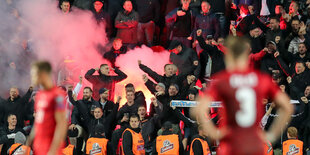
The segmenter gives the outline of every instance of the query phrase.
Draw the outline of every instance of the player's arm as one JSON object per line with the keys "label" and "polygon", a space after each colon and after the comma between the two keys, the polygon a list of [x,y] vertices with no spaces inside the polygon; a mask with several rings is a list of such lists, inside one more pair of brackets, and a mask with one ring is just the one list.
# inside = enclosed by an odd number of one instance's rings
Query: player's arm
{"label": "player's arm", "polygon": [[277,109],[277,114],[280,116],[276,118],[268,132],[266,133],[266,137],[270,142],[274,142],[277,138],[281,132],[281,130],[285,128],[287,123],[288,122],[289,122],[291,118],[291,114],[293,113],[294,109],[294,107],[290,104],[290,100],[288,96],[285,93],[278,91],[274,99],[274,103],[276,104],[278,111]]}
{"label": "player's arm", "polygon": [[57,151],[61,144],[65,139],[67,132],[67,120],[63,118],[66,118],[65,111],[59,111],[59,110],[55,112],[56,127],[54,132],[54,136],[49,150],[48,155],[53,155],[57,153]]}
{"label": "player's arm", "polygon": [[35,125],[33,125],[32,129],[28,137],[26,142],[26,146],[31,146],[33,142],[33,140],[35,136]]}
{"label": "player's arm", "polygon": [[212,139],[217,140],[222,139],[220,138],[224,137],[224,133],[223,131],[218,129],[213,122],[209,118],[209,105],[210,105],[212,100],[211,97],[204,97],[206,98],[201,98],[197,107],[196,108],[195,112],[198,117],[198,122],[202,125],[204,130]]}

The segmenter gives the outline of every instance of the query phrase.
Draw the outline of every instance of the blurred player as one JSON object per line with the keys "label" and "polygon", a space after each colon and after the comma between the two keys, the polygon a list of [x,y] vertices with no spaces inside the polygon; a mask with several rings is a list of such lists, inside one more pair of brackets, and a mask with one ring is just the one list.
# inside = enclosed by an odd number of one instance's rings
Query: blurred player
{"label": "blurred player", "polygon": [[65,95],[62,89],[55,87],[52,80],[52,70],[51,66],[48,62],[42,61],[43,62],[38,62],[32,65],[31,72],[32,84],[35,86],[40,86],[44,89],[37,94],[35,102],[35,111],[36,113],[34,126],[29,137],[28,145],[33,142],[33,148],[34,154],[42,155],[45,154],[50,155],[61,154],[67,130],[67,122],[65,112]]}
{"label": "blurred player", "polygon": [[[247,41],[241,38],[232,37],[227,40],[227,53],[225,57],[226,70],[214,76],[214,80],[206,92],[206,96],[200,100],[200,103],[196,109],[196,113],[202,121],[203,128],[213,139],[220,140],[220,146],[218,152],[221,155],[231,154],[242,155],[260,155],[264,154],[264,142],[263,138],[267,138],[271,142],[275,141],[281,132],[281,128],[285,128],[286,122],[290,121],[290,116],[293,111],[289,98],[286,94],[282,93],[277,85],[273,83],[269,76],[249,68],[248,58],[250,53],[249,47],[247,45]],[[264,106],[262,102],[264,98],[272,99],[278,108],[279,119],[275,120],[269,132],[264,137],[259,124],[264,113]],[[216,128],[212,121],[208,121],[207,117],[208,117],[207,113],[209,110],[208,106],[212,101],[222,101],[224,109],[221,109],[221,113],[224,120],[220,129]]]}

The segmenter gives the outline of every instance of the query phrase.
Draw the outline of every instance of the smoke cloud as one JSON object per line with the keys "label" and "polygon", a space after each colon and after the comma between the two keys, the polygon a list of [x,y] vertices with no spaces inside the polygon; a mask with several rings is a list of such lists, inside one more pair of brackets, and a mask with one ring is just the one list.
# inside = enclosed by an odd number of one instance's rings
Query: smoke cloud
{"label": "smoke cloud", "polygon": [[[55,73],[55,82],[59,85],[65,81],[71,83],[78,80],[78,75],[84,75],[86,71],[91,67],[96,67],[105,62],[97,51],[99,45],[104,46],[108,41],[106,37],[104,25],[98,25],[91,12],[73,8],[71,13],[63,14],[58,7],[58,1],[46,0],[33,0],[31,1],[18,1],[10,5],[5,1],[0,1],[0,17],[3,24],[0,24],[0,39],[1,43],[0,47],[1,55],[1,71],[3,74],[1,78],[4,85],[1,86],[1,92],[7,92],[9,88],[13,85],[24,89],[30,86],[29,70],[31,62],[36,59],[43,60],[47,60],[52,63]],[[30,49],[31,50],[24,50],[21,45],[27,41]],[[26,59],[25,56],[34,55],[29,58],[30,62],[25,63]],[[18,19],[14,13],[19,12],[20,16]]]}
{"label": "smoke cloud", "polygon": [[[59,85],[68,83],[72,84],[78,82],[79,75],[84,76],[87,70],[98,67],[103,63],[108,63],[97,50],[99,45],[103,47],[109,42],[106,37],[104,25],[98,25],[91,12],[74,8],[67,14],[63,14],[58,7],[58,1],[50,0],[36,0],[28,1],[22,0],[8,6],[5,1],[0,1],[0,17],[3,24],[0,24],[0,49],[1,53],[0,58],[1,80],[0,95],[3,96],[4,92],[7,94],[10,87],[15,86],[24,90],[28,88],[30,84],[29,70],[31,62],[35,60],[47,60],[51,62],[55,71],[55,83]],[[169,62],[169,53],[166,51],[160,53],[154,52],[146,46],[129,51],[124,55],[118,57],[116,63],[117,66],[128,75],[127,79],[116,85],[116,92],[115,96],[121,95],[123,98],[122,103],[126,102],[124,85],[128,83],[133,83],[137,90],[142,90],[146,97],[148,103],[150,103],[151,94],[145,86],[142,77],[145,73],[139,69],[137,60],[142,60],[142,63],[148,66],[159,74],[163,74],[164,70],[164,65]],[[84,80],[84,86],[91,86],[91,84]],[[17,17],[17,10],[19,15]]]}
{"label": "smoke cloud", "polygon": [[[138,61],[139,60],[141,60],[143,64],[147,66],[153,70],[154,71],[161,75],[163,75],[164,71],[164,65],[168,63],[169,63],[169,52],[165,51],[161,52],[153,52],[152,49],[145,46],[140,47],[142,48],[135,48],[135,49],[128,52],[124,55],[122,55],[117,58],[116,65],[121,67],[120,68],[128,75],[128,78],[121,82],[116,85],[116,96],[121,95],[123,99],[122,102],[123,103],[126,101],[125,96],[125,88],[124,86],[129,83],[130,83],[134,84],[136,91],[140,91],[139,90],[143,91],[147,101],[150,105],[151,100],[149,99],[153,96],[146,87],[142,78],[142,75],[145,74],[140,68],[139,70]],[[149,77],[149,79],[155,82],[152,78]]]}

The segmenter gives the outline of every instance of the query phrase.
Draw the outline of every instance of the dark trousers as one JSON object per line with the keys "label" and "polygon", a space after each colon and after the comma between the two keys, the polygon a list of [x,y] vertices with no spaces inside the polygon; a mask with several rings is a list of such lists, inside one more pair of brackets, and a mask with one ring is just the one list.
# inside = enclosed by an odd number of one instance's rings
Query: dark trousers
{"label": "dark trousers", "polygon": [[219,22],[220,28],[220,37],[226,37],[228,35],[229,29],[226,28],[226,18],[224,14],[220,13],[215,13],[215,15]]}
{"label": "dark trousers", "polygon": [[122,136],[123,133],[126,128],[125,127],[121,127],[121,128],[114,131],[112,135],[112,139],[111,143],[112,147],[112,154],[115,155],[116,155],[116,153],[119,141]]}
{"label": "dark trousers", "polygon": [[147,46],[151,47],[153,44],[153,38],[155,30],[155,23],[152,21],[150,21],[146,23],[139,23],[138,26],[138,39],[141,44],[145,44],[146,42]]}

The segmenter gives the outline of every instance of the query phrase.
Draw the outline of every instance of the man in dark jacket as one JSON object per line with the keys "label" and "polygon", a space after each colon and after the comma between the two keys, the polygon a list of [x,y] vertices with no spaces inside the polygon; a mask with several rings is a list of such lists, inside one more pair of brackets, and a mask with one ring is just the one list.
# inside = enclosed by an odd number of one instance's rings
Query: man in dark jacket
{"label": "man in dark jacket", "polygon": [[155,30],[155,23],[158,23],[159,21],[160,11],[160,7],[159,0],[135,0],[136,8],[137,11],[139,15],[138,34],[138,39],[140,43],[145,43],[149,46],[152,46],[153,44],[153,38]]}
{"label": "man in dark jacket", "polygon": [[162,114],[163,116],[161,120],[162,123],[164,123],[168,121],[172,123],[173,124],[179,124],[180,121],[177,116],[173,113],[173,109],[170,106],[170,102],[173,100],[180,100],[185,99],[184,95],[182,98],[179,94],[179,86],[175,84],[172,84],[169,86],[168,93],[163,92],[159,92],[156,96],[157,100],[161,103],[163,104],[163,110]]}
{"label": "man in dark jacket", "polygon": [[112,28],[110,16],[104,9],[104,1],[100,0],[96,0],[93,2],[93,6],[91,7],[91,11],[92,11],[96,20],[98,24],[103,24],[105,28],[106,32],[106,36],[109,38],[111,38],[112,32]]}
{"label": "man in dark jacket", "polygon": [[[94,89],[93,97],[95,100],[99,100],[99,91],[101,88],[105,88],[109,90],[110,91],[109,98],[110,101],[114,101],[114,95],[115,87],[115,83],[119,82],[127,78],[127,75],[121,71],[117,68],[114,69],[109,67],[107,64],[103,64],[99,67],[101,68],[91,69],[85,74],[85,78],[90,82],[93,84],[93,91]],[[109,75],[110,71],[110,69],[114,70],[115,73],[119,75],[117,76],[111,76]],[[93,75],[95,71],[98,71],[99,75]]]}
{"label": "man in dark jacket", "polygon": [[[90,113],[93,109],[95,107],[101,107],[97,101],[96,101],[91,97],[93,92],[91,88],[89,87],[84,87],[83,94],[83,99],[81,100],[76,100],[78,101],[73,100],[72,94],[68,93],[69,98],[70,102],[74,105],[83,104],[84,107],[88,107],[87,108],[86,110]],[[76,125],[80,125],[81,126],[87,131],[88,131],[87,122],[82,114],[82,112],[76,107],[74,107],[71,117],[71,125],[69,126],[69,130],[73,130],[76,129]]]}
{"label": "man in dark jacket", "polygon": [[210,76],[224,69],[225,69],[224,57],[224,53],[218,49],[215,45],[212,45],[212,43],[210,39],[209,38],[206,42],[204,39],[201,34],[202,34],[202,30],[197,30],[197,39],[201,48],[204,50],[202,51],[204,52],[200,53],[201,73],[199,78],[203,84],[209,82],[206,80],[210,80]]}
{"label": "man in dark jacket", "polygon": [[170,40],[177,40],[181,42],[186,46],[189,48],[191,47],[191,40],[188,40],[191,38],[189,38],[194,27],[194,22],[195,18],[193,13],[191,9],[189,7],[191,0],[181,0],[182,6],[179,8],[177,8],[170,12],[166,17],[166,22],[168,26],[171,29]]}
{"label": "man in dark jacket", "polygon": [[[95,125],[100,124],[104,125],[105,129],[104,134],[105,132],[105,136],[109,139],[111,138],[111,132],[114,128],[113,129],[112,123],[115,119],[119,105],[120,99],[122,98],[118,97],[116,104],[114,106],[114,103],[110,101],[106,101],[106,103],[94,104],[92,109],[94,109],[92,114],[88,107],[88,106],[89,105],[76,102],[73,102],[74,106],[76,107],[84,121],[87,128],[90,134],[94,134]],[[72,91],[68,92],[70,100],[73,100],[72,95]],[[107,97],[108,95],[101,93],[102,95]],[[104,104],[104,106],[101,105]]]}
{"label": "man in dark jacket", "polygon": [[286,51],[281,53],[283,53],[282,55],[283,59],[288,61],[289,65],[295,65],[296,62],[300,61],[307,64],[310,62],[310,53],[308,52],[306,44],[304,42],[300,43],[299,42],[298,48],[298,52],[295,54],[291,54],[293,53]]}
{"label": "man in dark jacket", "polygon": [[128,47],[130,48],[134,48],[138,42],[137,36],[136,31],[137,33],[138,21],[138,13],[134,11],[133,10],[132,2],[129,0],[125,0],[123,5],[124,11],[120,11],[117,16],[115,20],[115,26],[118,30],[117,31],[117,37],[122,39],[124,44]]}
{"label": "man in dark jacket", "polygon": [[133,114],[137,115],[138,108],[140,105],[144,105],[143,104],[135,102],[135,92],[133,91],[127,91],[126,94],[127,103],[120,108],[117,114],[116,119],[118,123],[121,127],[120,129],[114,131],[112,135],[112,145],[113,153],[115,153],[118,145],[119,140],[121,137],[124,130],[128,127],[129,123],[129,116]]}
{"label": "man in dark jacket", "polygon": [[159,105],[158,101],[154,98],[152,98],[152,106],[153,104],[155,108],[155,115],[153,116],[147,116],[146,109],[146,107],[142,105],[139,106],[138,111],[138,115],[140,119],[141,127],[141,131],[143,139],[145,143],[144,146],[146,153],[147,154],[148,154],[152,151],[153,143],[157,135],[157,132],[160,125],[160,120],[162,116],[161,114],[162,110]]}
{"label": "man in dark jacket", "polygon": [[169,50],[171,50],[170,57],[170,61],[174,64],[176,65],[179,70],[179,74],[183,74],[187,73],[195,75],[196,78],[198,78],[200,73],[200,69],[201,67],[199,63],[197,54],[194,50],[183,45],[181,42],[175,40],[173,41],[172,41],[169,47]]}
{"label": "man in dark jacket", "polygon": [[266,35],[266,43],[270,42],[268,41],[272,41],[276,42],[275,38],[278,36],[280,37],[280,41],[282,38],[282,40],[286,39],[284,37],[284,35],[281,29],[280,28],[280,19],[277,17],[271,17],[270,20],[270,25],[268,26],[271,28],[267,30]]}
{"label": "man in dark jacket", "polygon": [[272,41],[271,41],[266,45],[268,49],[266,54],[264,56],[261,61],[261,70],[268,74],[273,75],[271,74],[275,71],[281,71],[281,69],[276,58],[275,59],[275,54],[277,50],[277,48],[276,44]]}
{"label": "man in dark jacket", "polygon": [[164,67],[164,75],[160,75],[152,70],[148,67],[143,64],[142,64],[141,60],[138,60],[138,64],[140,69],[146,73],[153,79],[158,83],[162,83],[166,86],[164,87],[169,87],[170,85],[170,84],[174,83],[180,85],[181,85],[182,82],[187,75],[188,74],[182,74],[176,75],[174,72],[174,68],[172,64],[166,64]]}
{"label": "man in dark jacket", "polygon": [[[4,108],[4,118],[6,119],[9,113],[10,114],[15,114],[17,118],[17,126],[22,128],[23,126],[24,128],[24,124],[26,105],[28,103],[32,93],[33,89],[32,87],[29,88],[26,94],[22,97],[19,95],[19,91],[16,87],[12,87],[10,90],[10,96],[7,100],[6,103],[3,104]],[[6,120],[3,120],[3,122],[6,122]]]}
{"label": "man in dark jacket", "polygon": [[112,68],[115,68],[116,66],[115,64],[117,57],[121,55],[122,54],[126,54],[127,50],[127,47],[125,46],[123,46],[122,40],[119,38],[115,38],[117,39],[114,39],[111,50],[105,53],[104,53],[103,57],[108,60],[111,64]]}
{"label": "man in dark jacket", "polygon": [[210,12],[211,6],[208,1],[202,1],[201,6],[201,10],[200,14],[197,15],[195,19],[194,29],[192,32],[192,36],[196,36],[196,32],[198,29],[202,29],[202,35],[205,39],[208,35],[211,35],[215,37],[213,38],[217,40],[220,35],[220,27],[219,22],[215,16]]}
{"label": "man in dark jacket", "polygon": [[10,147],[10,146],[14,144],[15,135],[18,131],[19,132],[25,133],[23,129],[19,127],[17,127],[17,120],[18,122],[16,115],[12,114],[9,114],[6,121],[5,125],[1,126],[0,129],[0,145],[3,144],[1,151],[1,155],[7,155],[7,151]]}
{"label": "man in dark jacket", "polygon": [[103,113],[104,117],[110,114],[110,112],[111,114],[114,108],[114,102],[113,102],[109,100],[108,101],[109,94],[109,90],[105,88],[101,88],[99,91],[100,98],[99,100],[99,104],[101,108],[103,111]]}
{"label": "man in dark jacket", "polygon": [[[112,114],[110,113],[115,113],[115,116],[111,117],[111,123],[109,125],[111,130],[107,131],[105,136],[109,139],[111,139],[112,135],[112,130],[114,130],[117,123],[115,122],[116,118],[116,114],[118,109],[118,105],[116,105],[112,101],[108,100],[109,94],[109,90],[105,89],[106,88],[101,88],[99,91],[100,97],[99,104],[101,107],[103,113],[103,117],[107,117],[108,116]],[[117,106],[116,111],[114,111],[114,110],[116,106]],[[119,103],[119,100],[118,102],[115,103]]]}

